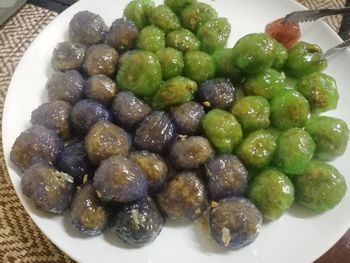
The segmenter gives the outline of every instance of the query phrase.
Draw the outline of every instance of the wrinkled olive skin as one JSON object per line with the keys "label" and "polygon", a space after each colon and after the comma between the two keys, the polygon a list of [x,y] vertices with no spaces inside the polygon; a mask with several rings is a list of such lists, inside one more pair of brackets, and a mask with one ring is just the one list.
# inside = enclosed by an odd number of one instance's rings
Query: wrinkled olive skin
{"label": "wrinkled olive skin", "polygon": [[151,112],[151,108],[143,101],[131,93],[133,92],[126,91],[122,91],[117,94],[113,100],[112,104],[112,108],[111,110],[115,120],[120,125],[125,129],[130,130],[137,126],[145,117],[145,116]]}
{"label": "wrinkled olive skin", "polygon": [[140,30],[146,26],[149,25],[149,17],[152,11],[155,6],[154,2],[151,0],[133,0],[127,4],[124,10],[123,15],[127,18],[134,22],[137,28]]}
{"label": "wrinkled olive skin", "polygon": [[111,228],[114,233],[122,240],[128,244],[133,247],[141,247],[152,242],[159,234],[163,227],[165,222],[164,218],[158,209],[154,201],[148,196],[128,204],[118,207],[116,212],[113,216],[110,223]]}
{"label": "wrinkled olive skin", "polygon": [[332,165],[316,160],[312,160],[301,175],[294,177],[295,197],[297,203],[302,205],[315,212],[320,213],[324,212],[333,208],[340,203],[346,192],[347,188],[346,182],[342,174]]}
{"label": "wrinkled olive skin", "polygon": [[252,33],[244,36],[237,41],[232,50],[232,58],[236,66],[245,73],[252,75],[257,74],[271,67],[274,62],[275,58],[274,47],[274,42],[271,37],[264,33]]}
{"label": "wrinkled olive skin", "polygon": [[236,156],[229,154],[223,154],[215,157],[209,160],[205,165],[205,173],[211,198],[215,200],[219,200],[222,198],[233,196],[240,196],[245,194],[247,190],[248,182],[248,172],[243,164]]}
{"label": "wrinkled olive skin", "polygon": [[32,165],[37,162],[45,162],[49,163],[54,161],[62,150],[63,144],[59,138],[55,131],[46,128],[46,127],[39,125],[35,125],[21,133],[16,139],[13,145],[11,150],[10,157],[11,161],[17,165],[22,171],[28,168]]}
{"label": "wrinkled olive skin", "polygon": [[139,149],[144,150],[148,150],[152,152],[158,153],[162,153],[166,151],[170,144],[174,141],[176,136],[176,132],[175,125],[171,119],[170,115],[168,113],[161,111],[155,111],[150,114],[140,123],[135,132],[134,145]]}
{"label": "wrinkled olive skin", "polygon": [[173,167],[177,170],[189,170],[198,168],[199,166],[203,164],[213,156],[214,152],[209,142],[206,138],[199,136],[192,136],[178,140],[170,147],[169,159]]}
{"label": "wrinkled olive skin", "polygon": [[282,44],[277,41],[274,41],[274,47],[275,59],[272,65],[273,68],[279,71],[283,70],[284,67],[288,59],[288,49],[283,46]]}
{"label": "wrinkled olive skin", "polygon": [[133,92],[136,96],[147,97],[152,97],[157,91],[160,87],[162,79],[162,70],[159,62],[156,56],[152,53],[148,51],[136,51],[127,53],[121,58],[120,65],[116,78],[117,84],[122,90],[128,90]]}
{"label": "wrinkled olive skin", "polygon": [[184,68],[183,75],[199,83],[206,80],[211,79],[215,76],[216,69],[215,66],[215,62],[213,58],[209,55],[203,52],[199,51],[189,51],[185,54],[184,59]]}
{"label": "wrinkled olive skin", "polygon": [[208,206],[207,194],[206,189],[204,184],[194,172],[184,171],[173,176],[161,190],[157,198],[157,202],[160,209],[166,216],[172,220],[177,221],[188,221],[193,220],[199,218]]}
{"label": "wrinkled olive skin", "polygon": [[271,122],[273,126],[281,130],[285,130],[294,127],[303,127],[306,123],[309,117],[310,113],[310,107],[309,103],[298,91],[292,90],[288,90],[281,93],[270,101],[271,113]]}
{"label": "wrinkled olive skin", "polygon": [[138,28],[136,26],[132,21],[125,17],[117,19],[116,19],[112,24],[107,34],[106,39],[106,44],[114,48],[119,53],[123,53],[134,48],[136,44],[137,38],[139,34]]}
{"label": "wrinkled olive skin", "polygon": [[71,136],[71,129],[69,121],[69,116],[72,109],[71,105],[68,102],[57,100],[56,101],[45,103],[41,105],[37,108],[31,113],[31,121],[34,125],[36,124],[44,126],[49,129],[54,130],[61,138],[66,139]]}
{"label": "wrinkled olive skin", "polygon": [[85,99],[80,101],[74,105],[71,112],[70,119],[71,125],[76,135],[81,136],[85,136],[88,132],[92,125],[101,120],[110,121],[112,120],[112,116],[107,107],[103,104],[97,101],[90,99]]}
{"label": "wrinkled olive skin", "polygon": [[184,53],[188,51],[192,51],[199,50],[200,48],[201,43],[200,42],[195,35],[189,30],[182,28],[169,32],[166,37],[166,46],[174,48]]}
{"label": "wrinkled olive skin", "polygon": [[200,127],[201,121],[205,113],[203,106],[196,102],[192,101],[188,102],[186,102],[178,106],[174,107],[171,108],[171,114],[173,118],[175,124],[177,128],[177,131],[179,134],[190,135],[196,134],[199,131]]}
{"label": "wrinkled olive skin", "polygon": [[279,137],[277,141],[277,146],[275,158],[274,162],[277,168],[283,172],[287,174],[298,175],[302,173],[305,169],[312,158],[316,149],[316,145],[311,136],[305,131],[299,128],[291,128],[291,129],[284,131]]}
{"label": "wrinkled olive skin", "polygon": [[241,125],[244,131],[254,131],[254,130],[266,128],[270,126],[270,106],[268,101],[264,97],[256,96],[245,96],[237,101],[233,106],[231,110],[232,114],[236,117],[238,121]]}
{"label": "wrinkled olive skin", "polygon": [[248,245],[256,239],[260,231],[262,223],[262,216],[259,210],[248,199],[241,197],[230,197],[232,198],[223,199],[218,202],[216,206],[211,208],[209,215],[209,223],[211,234],[215,241],[221,245],[229,249],[238,249]]}
{"label": "wrinkled olive skin", "polygon": [[64,41],[57,44],[53,52],[52,56],[51,63],[54,69],[62,71],[73,69],[80,69],[82,65],[85,58],[85,54],[86,46],[82,44],[68,41]]}
{"label": "wrinkled olive skin", "polygon": [[90,178],[92,178],[94,171],[94,166],[90,162],[86,151],[83,142],[77,141],[79,142],[74,142],[67,145],[63,148],[62,152],[58,156],[55,162],[55,166],[58,170],[68,174],[73,177],[75,185],[82,185],[85,174]]}
{"label": "wrinkled olive skin", "polygon": [[121,128],[115,125],[108,121],[99,121],[92,126],[85,138],[85,146],[89,159],[92,164],[97,165],[102,161],[112,156],[116,156],[118,155],[126,157],[129,153],[131,145],[131,140],[129,135]]}
{"label": "wrinkled olive skin", "polygon": [[153,99],[153,104],[156,108],[165,109],[169,108],[170,106],[174,106],[179,105],[185,102],[191,101],[193,99],[194,95],[198,88],[197,83],[187,78],[180,76],[172,78],[163,83]]}
{"label": "wrinkled olive skin", "polygon": [[81,74],[75,70],[70,70],[63,72],[54,72],[51,77],[48,81],[46,85],[48,92],[48,96],[50,101],[58,100],[62,100],[67,102],[73,105],[83,98],[84,94],[85,85],[85,81]]}
{"label": "wrinkled olive skin", "polygon": [[37,207],[39,209],[49,213],[60,214],[64,212],[70,205],[74,191],[73,178],[66,174],[59,172],[53,167],[45,163],[39,163],[34,164],[24,171],[21,180],[21,186],[23,194],[33,200]]}
{"label": "wrinkled olive skin", "polygon": [[140,166],[147,178],[149,186],[149,192],[152,193],[157,192],[165,183],[168,178],[168,169],[166,164],[162,157],[158,154],[145,151],[134,151],[130,153],[129,158]]}
{"label": "wrinkled olive skin", "polygon": [[154,52],[162,48],[165,48],[165,33],[160,29],[155,26],[147,26],[141,30],[137,40],[136,47],[143,50]]}
{"label": "wrinkled olive skin", "polygon": [[196,100],[201,103],[207,108],[212,109],[217,108],[226,109],[230,108],[236,99],[236,92],[234,87],[230,79],[220,78],[216,78],[214,79],[206,80],[199,85],[199,89],[196,95]]}
{"label": "wrinkled olive skin", "polygon": [[108,105],[114,97],[118,90],[117,86],[113,80],[104,75],[94,75],[87,79],[85,93],[87,97],[88,98],[96,100],[104,104]]}
{"label": "wrinkled olive skin", "polygon": [[233,84],[237,84],[241,83],[242,78],[242,74],[238,68],[234,63],[232,57],[232,49],[230,48],[221,48],[223,49],[218,49],[213,52],[212,55],[216,65],[216,75],[219,77],[230,78]]}
{"label": "wrinkled olive skin", "polygon": [[86,57],[83,66],[84,72],[90,76],[102,74],[108,76],[113,76],[117,70],[117,66],[119,58],[119,55],[115,49],[107,45],[103,44],[97,44],[99,45],[94,45],[89,48],[86,53]]}
{"label": "wrinkled olive skin", "polygon": [[159,5],[153,9],[149,17],[150,23],[159,28],[165,32],[166,33],[168,33],[181,27],[181,23],[178,17],[177,16],[168,6],[164,5]]}
{"label": "wrinkled olive skin", "polygon": [[195,0],[165,0],[164,3],[164,4],[168,6],[178,15],[180,15],[181,11],[187,6],[189,5],[198,2]]}
{"label": "wrinkled olive skin", "polygon": [[80,232],[89,236],[94,236],[102,234],[105,229],[107,225],[108,219],[109,214],[106,207],[100,200],[97,195],[96,191],[91,182],[85,184],[78,188],[76,193],[73,199],[70,210],[70,219],[73,226]]}
{"label": "wrinkled olive skin", "polygon": [[247,78],[244,83],[244,90],[247,95],[261,96],[267,99],[271,99],[279,93],[287,89],[286,80],[284,73],[282,73],[274,69],[269,68],[256,75]]}
{"label": "wrinkled olive skin", "polygon": [[161,66],[163,79],[166,80],[181,75],[183,71],[184,65],[184,60],[182,52],[170,47],[166,48],[160,49],[156,52],[156,55],[158,59]]}
{"label": "wrinkled olive skin", "polygon": [[250,200],[254,203],[261,212],[264,217],[269,220],[275,220],[279,218],[290,208],[294,201],[294,187],[292,183],[288,177],[284,174],[276,169],[272,168],[268,168],[254,177],[250,183],[249,188],[248,196]]}
{"label": "wrinkled olive skin", "polygon": [[332,160],[339,156],[343,155],[347,147],[349,139],[349,129],[345,121],[338,118],[331,117],[325,116],[313,116],[306,124],[305,129],[311,136],[315,142],[316,146],[315,157],[327,161]]}
{"label": "wrinkled olive skin", "polygon": [[100,15],[93,13],[89,11],[80,11],[74,15],[69,24],[69,37],[71,41],[81,43],[88,46],[102,42],[108,29],[104,21]]}
{"label": "wrinkled olive skin", "polygon": [[287,74],[297,79],[315,72],[319,72],[325,69],[328,63],[326,59],[321,59],[322,50],[319,46],[301,41],[300,41],[288,50],[288,59],[284,68]]}
{"label": "wrinkled olive skin", "polygon": [[316,72],[309,75],[303,77],[296,83],[295,89],[301,93],[309,102],[312,113],[319,113],[335,109],[339,98],[339,96],[335,79],[323,73]]}
{"label": "wrinkled olive skin", "polygon": [[211,19],[217,18],[218,15],[215,9],[209,5],[204,3],[194,3],[190,5],[189,5],[183,9],[180,15],[183,26],[184,27],[192,31],[193,32],[197,32],[197,31],[203,24]]}
{"label": "wrinkled olive skin", "polygon": [[103,201],[110,201],[120,203],[127,203],[138,199],[144,196],[148,189],[148,185],[146,177],[141,168],[136,163],[125,157],[121,156],[113,156],[101,162],[93,177],[93,185],[96,189],[99,196]]}
{"label": "wrinkled olive skin", "polygon": [[220,109],[213,109],[204,116],[202,120],[202,126],[205,134],[208,139],[215,147],[218,152],[223,153],[231,153],[240,143],[242,139],[243,134],[241,126],[236,119],[235,116],[228,112]]}
{"label": "wrinkled olive skin", "polygon": [[201,47],[203,51],[211,53],[218,49],[226,47],[228,39],[230,35],[231,31],[231,26],[227,19],[228,18],[216,18],[209,20],[199,27],[197,34],[198,39],[201,41],[202,45]]}
{"label": "wrinkled olive skin", "polygon": [[269,165],[273,158],[277,145],[277,137],[267,130],[261,129],[250,133],[245,137],[243,141],[239,146],[236,153],[239,159],[244,163],[246,167],[254,169],[259,169],[264,168]]}

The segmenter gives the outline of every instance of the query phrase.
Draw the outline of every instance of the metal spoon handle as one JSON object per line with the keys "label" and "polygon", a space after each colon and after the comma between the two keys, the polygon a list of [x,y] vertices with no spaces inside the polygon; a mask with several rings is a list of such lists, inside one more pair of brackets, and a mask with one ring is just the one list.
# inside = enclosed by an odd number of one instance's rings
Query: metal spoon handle
{"label": "metal spoon handle", "polygon": [[337,52],[337,51],[341,50],[350,46],[350,38],[346,40],[338,45],[334,47],[329,49],[324,53],[323,54],[321,58],[326,58]]}
{"label": "metal spoon handle", "polygon": [[308,10],[292,12],[292,13],[286,15],[284,19],[284,22],[305,22],[314,21],[321,18],[326,16],[342,14],[346,14],[350,13],[350,7],[343,7],[345,8],[327,9]]}

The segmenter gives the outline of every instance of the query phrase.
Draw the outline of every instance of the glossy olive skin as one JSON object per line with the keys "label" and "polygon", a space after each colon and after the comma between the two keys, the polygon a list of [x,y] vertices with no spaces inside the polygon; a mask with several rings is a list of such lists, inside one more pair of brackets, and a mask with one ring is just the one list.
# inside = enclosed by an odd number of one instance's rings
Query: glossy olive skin
{"label": "glossy olive skin", "polygon": [[192,101],[188,102],[186,102],[178,106],[174,107],[171,108],[171,114],[173,118],[175,124],[177,128],[177,131],[179,134],[190,135],[196,134],[199,131],[200,127],[201,121],[205,113],[204,109],[202,105],[196,102]]}
{"label": "glossy olive skin", "polygon": [[261,96],[267,99],[270,99],[275,96],[279,93],[287,89],[286,80],[284,73],[282,73],[272,68],[269,68],[256,75],[247,78],[244,83],[244,90],[247,95]]}
{"label": "glossy olive skin", "polygon": [[87,79],[85,93],[87,97],[98,101],[107,105],[109,104],[114,97],[118,90],[117,86],[113,80],[104,75],[94,75]]}
{"label": "glossy olive skin", "polygon": [[196,100],[201,103],[207,108],[212,109],[217,108],[226,109],[230,108],[236,99],[236,93],[235,88],[229,78],[215,78],[213,79],[207,80],[203,82],[199,85],[199,89],[196,95]]}
{"label": "glossy olive skin", "polygon": [[270,123],[270,106],[268,101],[264,97],[256,96],[245,96],[237,101],[233,106],[230,112],[236,117],[238,121],[241,125],[244,131],[253,131],[255,130],[269,127]]}
{"label": "glossy olive skin", "polygon": [[71,129],[69,121],[69,116],[72,109],[71,105],[67,102],[58,100],[42,104],[31,113],[31,123],[44,126],[49,129],[56,131],[59,136],[64,139],[71,137]]}
{"label": "glossy olive skin", "polygon": [[185,54],[184,59],[184,68],[183,75],[199,83],[206,80],[211,79],[215,76],[216,69],[215,66],[215,62],[213,58],[209,55],[203,52],[199,51],[189,51]]}
{"label": "glossy olive skin", "polygon": [[184,60],[182,52],[170,47],[166,47],[168,48],[159,49],[156,53],[156,55],[158,59],[161,66],[163,79],[166,80],[181,75],[184,67]]}
{"label": "glossy olive skin", "polygon": [[258,208],[261,212],[264,218],[271,220],[275,220],[279,218],[290,208],[294,201],[294,187],[292,183],[288,177],[284,174],[276,169],[272,168],[268,168],[263,171],[255,176],[251,181],[249,187],[248,197]]}
{"label": "glossy olive skin", "polygon": [[143,171],[147,178],[149,186],[149,192],[154,193],[158,191],[166,182],[168,178],[168,168],[166,164],[161,155],[147,151],[134,151],[130,153],[129,158],[134,162],[138,164]]}
{"label": "glossy olive skin", "polygon": [[120,203],[127,203],[138,199],[144,196],[148,189],[148,185],[146,177],[141,168],[136,163],[125,157],[121,156],[113,156],[101,162],[93,177],[93,185],[96,189],[99,196],[103,201],[110,201]]}
{"label": "glossy olive skin", "polygon": [[238,146],[242,139],[243,134],[241,126],[236,119],[235,116],[228,112],[220,109],[213,109],[204,116],[202,120],[202,126],[205,134],[208,139],[215,147],[218,152],[223,153],[230,153]]}
{"label": "glossy olive skin", "polygon": [[102,42],[108,29],[104,21],[100,15],[93,13],[89,11],[80,11],[74,15],[72,19],[69,24],[69,37],[71,41],[80,43],[84,44],[88,46]]}
{"label": "glossy olive skin", "polygon": [[205,211],[208,206],[207,194],[205,186],[198,176],[193,172],[187,171],[179,173],[170,178],[166,185],[162,188],[157,197],[157,201],[158,205],[161,210],[166,216],[172,220],[177,221],[188,221],[193,220],[200,217],[203,212]]}
{"label": "glossy olive skin", "polygon": [[89,48],[86,53],[86,57],[83,66],[84,72],[90,76],[102,74],[108,76],[113,76],[117,70],[117,66],[119,58],[119,55],[115,49],[107,45],[103,44],[97,44],[99,45],[94,45]]}
{"label": "glossy olive skin", "polygon": [[160,87],[162,79],[162,70],[159,62],[156,56],[152,53],[148,51],[132,51],[134,52],[127,53],[121,58],[120,63],[119,69],[116,78],[117,84],[122,90],[126,90],[131,91],[137,96],[144,97],[152,97],[157,91]]}
{"label": "glossy olive skin", "polygon": [[301,175],[294,177],[295,193],[295,198],[297,203],[302,205],[313,211],[320,213],[324,212],[333,208],[340,203],[346,192],[347,188],[346,182],[342,174],[333,166],[322,161],[312,160]]}
{"label": "glossy olive skin", "polygon": [[275,58],[274,47],[274,42],[271,37],[264,33],[252,33],[244,36],[237,41],[232,50],[232,58],[236,66],[245,73],[250,75],[259,73],[271,67],[274,62]]}
{"label": "glossy olive skin", "polygon": [[171,106],[175,106],[192,100],[196,91],[197,91],[198,87],[196,82],[191,80],[191,79],[180,76],[177,76],[166,81],[162,84],[160,88],[155,95],[153,99],[153,103],[154,107],[161,109],[166,109]]}
{"label": "glossy olive skin", "polygon": [[190,51],[199,50],[200,48],[201,43],[200,42],[197,38],[195,34],[194,34],[189,30],[182,28],[169,32],[166,37],[166,46],[174,48],[184,53],[188,51]]}
{"label": "glossy olive skin", "polygon": [[205,165],[205,173],[211,198],[215,200],[219,200],[222,198],[233,196],[240,196],[245,194],[247,190],[248,182],[248,172],[243,164],[236,156],[229,154],[224,154],[215,157],[209,160]]}
{"label": "glossy olive skin", "polygon": [[115,120],[120,125],[125,129],[130,130],[137,126],[145,117],[145,116],[151,112],[151,108],[143,101],[131,93],[133,92],[126,91],[122,91],[117,94],[113,100],[111,110]]}
{"label": "glossy olive skin", "polygon": [[316,149],[316,145],[311,136],[305,131],[299,128],[292,128],[282,132],[277,141],[277,146],[274,163],[278,169],[287,174],[298,175],[302,173],[305,169],[312,158]]}
{"label": "glossy olive skin", "polygon": [[188,170],[195,169],[209,160],[209,158],[213,156],[214,152],[209,142],[206,138],[199,136],[192,136],[177,140],[170,148],[169,159],[173,167],[177,170]]}
{"label": "glossy olive skin", "polygon": [[68,102],[73,105],[83,98],[84,94],[85,84],[85,80],[79,72],[75,70],[69,70],[64,72],[54,72],[48,81],[46,87],[48,90],[48,96],[50,101],[58,100],[62,100]]}
{"label": "glossy olive skin", "polygon": [[119,53],[123,53],[134,48],[136,44],[137,38],[139,34],[138,28],[136,26],[132,21],[125,17],[117,19],[112,23],[112,24],[107,34],[106,39],[106,44],[114,48]]}
{"label": "glossy olive skin", "polygon": [[214,8],[207,4],[198,2],[199,3],[194,3],[190,5],[189,5],[183,9],[180,15],[183,26],[184,27],[192,31],[193,32],[197,32],[198,29],[206,22],[211,19],[212,19],[216,18],[218,14]]}
{"label": "glossy olive skin", "polygon": [[271,122],[273,126],[281,130],[285,130],[294,127],[303,127],[306,123],[309,117],[310,113],[310,107],[309,103],[298,91],[292,90],[287,90],[274,97],[270,102],[271,112]]}
{"label": "glossy olive skin", "polygon": [[11,150],[10,157],[11,161],[17,165],[22,171],[28,168],[32,165],[37,162],[45,162],[49,163],[54,161],[62,150],[63,144],[56,132],[45,127],[40,125],[35,125],[21,133],[16,139],[13,145]]}
{"label": "glossy olive skin", "polygon": [[175,125],[171,119],[170,115],[168,113],[161,111],[155,111],[150,114],[146,116],[144,120],[140,123],[135,132],[134,145],[139,149],[144,150],[148,150],[152,152],[159,153],[165,152],[171,143],[175,140],[176,134],[176,130]]}
{"label": "glossy olive skin", "polygon": [[230,198],[220,200],[215,206],[211,208],[209,215],[209,223],[211,234],[215,241],[226,248],[231,249],[238,249],[248,245],[256,239],[260,231],[262,223],[262,216],[259,210],[248,199],[241,197],[232,197]]}
{"label": "glossy olive skin", "polygon": [[56,159],[55,166],[58,170],[68,174],[73,177],[75,185],[81,185],[83,182],[84,176],[89,176],[87,177],[92,178],[94,171],[94,166],[90,162],[86,151],[83,142],[79,141],[75,142],[66,145]]}
{"label": "glossy olive skin", "polygon": [[147,26],[142,29],[137,39],[136,46],[139,49],[155,52],[160,49],[165,47],[165,34],[162,30],[155,26]]}
{"label": "glossy olive skin", "polygon": [[123,205],[117,208],[116,212],[112,217],[110,225],[112,230],[119,238],[133,247],[141,247],[152,242],[159,234],[163,227],[165,222],[164,218],[158,209],[154,201],[148,196],[128,204]]}
{"label": "glossy olive skin", "polygon": [[200,40],[202,44],[201,49],[206,52],[211,53],[218,49],[226,47],[228,39],[230,35],[231,31],[231,26],[227,19],[228,18],[215,18],[210,20],[209,20],[199,27],[197,32],[197,36],[199,40]]}
{"label": "glossy olive skin", "polygon": [[57,214],[61,214],[69,207],[74,191],[73,178],[67,174],[59,172],[53,167],[45,163],[37,162],[24,171],[21,180],[21,186],[23,194],[32,199],[38,208],[46,212]]}
{"label": "glossy olive skin", "polygon": [[73,69],[80,69],[83,63],[85,56],[85,54],[86,46],[82,44],[68,41],[64,41],[57,44],[53,52],[52,56],[51,63],[54,69],[62,71]]}
{"label": "glossy olive skin", "polygon": [[123,15],[135,23],[136,27],[140,30],[147,25],[149,25],[149,17],[152,11],[155,6],[154,2],[151,0],[134,0],[129,2],[126,6],[124,10]]}
{"label": "glossy olive skin", "polygon": [[198,2],[195,0],[165,0],[164,3],[164,4],[168,6],[178,15],[180,15],[181,11],[187,6],[189,5]]}
{"label": "glossy olive skin", "polygon": [[250,133],[244,139],[237,149],[236,153],[239,159],[249,168],[255,169],[259,169],[264,168],[269,165],[273,158],[277,145],[277,137],[268,130],[260,129],[262,130],[257,130]]}
{"label": "glossy olive skin", "polygon": [[164,5],[159,5],[153,9],[149,17],[150,23],[159,28],[165,32],[166,33],[168,33],[181,27],[181,23],[178,17],[177,16],[168,6]]}
{"label": "glossy olive skin", "polygon": [[97,165],[102,161],[112,156],[122,156],[127,157],[130,151],[131,143],[130,135],[121,128],[115,125],[108,121],[100,121],[91,126],[89,131],[85,138],[85,146],[89,159],[92,164]]}
{"label": "glossy olive skin", "polygon": [[288,50],[288,59],[284,68],[287,74],[297,79],[315,72],[319,72],[325,69],[328,63],[326,59],[321,59],[322,50],[319,46],[301,41],[300,41]]}
{"label": "glossy olive skin", "polygon": [[213,52],[212,55],[216,65],[216,75],[219,77],[230,78],[233,84],[237,84],[241,83],[242,78],[242,74],[238,68],[235,64],[232,58],[232,52],[231,48],[221,48],[223,49],[218,49]]}
{"label": "glossy olive skin", "polygon": [[112,121],[112,116],[110,112],[107,107],[103,104],[97,101],[90,99],[83,99],[74,105],[70,116],[70,120],[72,128],[75,134],[79,136],[85,136],[88,132],[92,125],[101,120]]}
{"label": "glossy olive skin", "polygon": [[296,83],[295,89],[301,93],[309,102],[312,113],[319,113],[335,109],[339,98],[339,96],[335,79],[330,76],[320,72],[316,72],[309,75],[303,77]]}
{"label": "glossy olive skin", "polygon": [[347,147],[349,139],[349,129],[345,121],[338,118],[331,117],[325,116],[313,116],[306,124],[305,129],[311,136],[315,142],[316,146],[315,157],[324,160],[332,160],[339,156],[343,155]]}
{"label": "glossy olive skin", "polygon": [[274,47],[275,59],[272,65],[273,68],[279,71],[282,71],[288,59],[288,49],[283,46],[282,44],[277,41],[274,41]]}
{"label": "glossy olive skin", "polygon": [[79,186],[72,202],[70,209],[70,220],[73,226],[80,232],[89,236],[94,236],[102,234],[108,223],[109,213],[105,205],[101,201],[98,197],[96,191],[91,182],[87,182],[80,187]]}

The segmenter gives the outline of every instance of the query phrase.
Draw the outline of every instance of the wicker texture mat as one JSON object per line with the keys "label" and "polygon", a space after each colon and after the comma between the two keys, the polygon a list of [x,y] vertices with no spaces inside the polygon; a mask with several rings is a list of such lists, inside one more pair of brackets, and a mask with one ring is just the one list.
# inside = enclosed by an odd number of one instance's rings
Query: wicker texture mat
{"label": "wicker texture mat", "polygon": [[[9,179],[2,153],[0,153],[0,262],[73,262],[64,254],[43,235],[27,214],[18,199]],[[24,6],[0,28],[0,115],[2,116],[3,106],[5,95],[13,73],[17,64],[24,52],[31,42],[46,25],[58,15],[45,9],[28,4]],[[300,0],[301,3],[310,8],[331,7],[335,7],[344,5],[345,1],[339,0],[328,1],[306,0]],[[326,20],[336,32],[340,28],[341,17],[333,17]]]}

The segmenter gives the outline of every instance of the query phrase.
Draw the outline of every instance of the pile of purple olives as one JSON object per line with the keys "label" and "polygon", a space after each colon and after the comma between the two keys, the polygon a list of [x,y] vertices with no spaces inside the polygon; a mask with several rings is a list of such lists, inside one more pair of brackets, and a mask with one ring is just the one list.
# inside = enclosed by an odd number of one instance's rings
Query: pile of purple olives
{"label": "pile of purple olives", "polygon": [[[263,220],[277,220],[295,203],[319,213],[334,208],[342,199],[346,191],[346,183],[341,173],[328,162],[345,153],[349,137],[349,128],[343,120],[319,114],[336,108],[339,97],[335,80],[323,72],[328,63],[322,56],[322,50],[316,45],[300,41],[288,49],[265,33],[251,33],[240,38],[232,49],[226,46],[232,28],[227,19],[220,17],[213,7],[195,0],[165,0],[163,5],[156,6],[151,0],[133,0],[125,7],[123,17],[116,19],[109,28],[102,17],[89,11],[75,13],[69,24],[69,40],[57,44],[52,55],[52,67],[56,70],[47,81],[48,101],[32,111],[31,121],[33,126],[21,133],[13,145],[10,157],[23,173],[21,181],[22,191],[44,212],[59,214],[68,209],[72,225],[81,233],[92,236],[101,234],[109,226],[117,237],[134,247],[141,247],[153,241],[161,231],[166,220],[189,222],[204,216],[214,240],[228,249],[238,249],[248,245],[258,236]],[[297,80],[294,88],[286,85],[286,75]]]}

